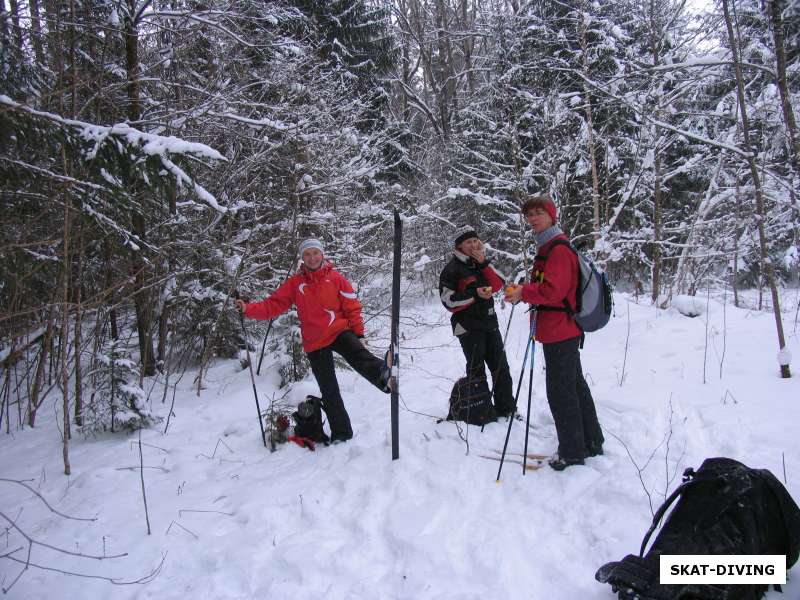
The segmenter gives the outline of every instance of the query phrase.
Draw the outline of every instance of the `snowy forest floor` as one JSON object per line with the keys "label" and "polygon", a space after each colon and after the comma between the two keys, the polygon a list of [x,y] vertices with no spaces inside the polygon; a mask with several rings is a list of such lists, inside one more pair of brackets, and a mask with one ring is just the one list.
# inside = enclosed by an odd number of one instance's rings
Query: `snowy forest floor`
{"label": "snowy forest floor", "polygon": [[[403,306],[399,461],[391,461],[389,399],[351,372],[339,370],[339,381],[356,432],[353,441],[312,452],[287,443],[272,454],[261,445],[249,373],[235,360],[218,362],[208,373],[206,388],[198,398],[189,372],[181,381],[168,434],[162,424],[141,434],[151,535],[147,534],[139,470],[138,436],[107,435],[71,441],[72,476],[65,478],[53,406],[41,411],[38,427],[0,435],[0,478],[23,480],[66,516],[96,518],[91,522],[69,520],[48,510],[38,497],[19,485],[0,481],[0,509],[34,540],[84,555],[127,555],[105,560],[66,555],[36,544],[30,562],[45,567],[130,582],[161,568],[147,584],[120,585],[29,567],[5,597],[23,599],[129,599],[374,598],[467,600],[475,598],[611,600],[611,588],[593,580],[598,566],[637,551],[652,515],[687,467],[698,467],[704,458],[723,455],[773,472],[800,501],[800,341],[795,320],[796,291],[787,294],[785,324],[795,377],[780,380],[773,314],[724,306],[712,298],[708,314],[692,319],[618,293],[614,318],[603,331],[589,335],[581,357],[606,437],[605,454],[558,474],[548,468],[522,475],[519,464],[505,464],[501,483],[494,482],[499,463],[478,457],[502,448],[507,422],[468,429],[469,453],[454,424],[433,419],[446,414],[450,389],[463,370],[463,356],[438,300]],[[529,452],[552,453],[557,443],[545,396],[541,347],[536,348]],[[515,386],[523,357],[527,315],[517,309],[506,346]],[[28,544],[18,531],[3,526],[0,555],[22,547],[15,555],[25,560]],[[263,409],[277,388],[278,378],[267,362],[257,382]],[[800,598],[800,566],[790,570],[783,595],[770,591],[768,600]],[[318,389],[311,378],[293,386],[286,399],[295,404]],[[369,326],[373,351],[381,356],[387,344],[386,321],[378,332],[374,320]],[[7,588],[20,572],[21,564],[0,560],[0,584]],[[514,422],[509,448],[522,451],[525,423]],[[156,386],[154,411],[167,416]],[[527,398],[527,374],[519,408],[524,417]],[[503,331],[511,310],[499,310]]]}

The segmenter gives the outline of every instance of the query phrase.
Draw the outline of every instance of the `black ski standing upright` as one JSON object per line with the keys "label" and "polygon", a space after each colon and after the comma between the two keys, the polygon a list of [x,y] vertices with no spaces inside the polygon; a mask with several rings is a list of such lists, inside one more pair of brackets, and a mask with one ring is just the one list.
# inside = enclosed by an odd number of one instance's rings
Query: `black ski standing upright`
{"label": "black ski standing upright", "polygon": [[392,372],[391,395],[391,426],[392,448],[392,460],[399,459],[399,326],[400,292],[401,255],[402,241],[402,223],[399,213],[395,208],[394,213],[394,238],[391,319],[391,345],[389,356]]}

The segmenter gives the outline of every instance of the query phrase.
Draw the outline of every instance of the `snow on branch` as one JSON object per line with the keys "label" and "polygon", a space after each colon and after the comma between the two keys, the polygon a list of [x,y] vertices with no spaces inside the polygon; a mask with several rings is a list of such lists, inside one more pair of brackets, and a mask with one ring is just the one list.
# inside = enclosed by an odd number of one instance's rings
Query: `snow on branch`
{"label": "snow on branch", "polygon": [[468,197],[474,200],[479,205],[483,205],[498,204],[505,207],[505,202],[492,196],[489,196],[480,192],[474,192],[466,188],[456,187],[449,187],[445,195],[437,200],[452,199],[457,199],[461,197]]}
{"label": "snow on branch", "polygon": [[0,106],[38,118],[72,132],[89,145],[89,150],[83,150],[84,157],[88,162],[94,159],[105,144],[110,141],[122,146],[138,149],[146,155],[158,157],[162,165],[175,176],[179,184],[189,184],[199,198],[217,211],[223,213],[228,210],[219,204],[214,196],[191,178],[168,157],[172,155],[181,155],[210,160],[226,160],[224,156],[216,150],[202,143],[190,142],[174,136],[164,136],[143,132],[124,123],[108,126],[99,125],[62,117],[54,113],[39,111],[16,102],[7,96],[0,94]]}
{"label": "snow on branch", "polygon": [[576,70],[572,72],[583,80],[589,85],[598,91],[629,107],[647,122],[687,138],[712,146],[727,150],[736,154],[744,158],[749,158],[751,154],[737,146],[711,139],[671,125],[653,117],[645,110],[627,101],[618,95],[613,93],[605,86],[596,82],[590,78]]}

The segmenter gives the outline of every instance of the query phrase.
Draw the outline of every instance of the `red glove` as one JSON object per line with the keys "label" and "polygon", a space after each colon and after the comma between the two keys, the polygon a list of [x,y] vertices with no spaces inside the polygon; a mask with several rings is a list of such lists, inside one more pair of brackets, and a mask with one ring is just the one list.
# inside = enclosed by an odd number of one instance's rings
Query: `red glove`
{"label": "red glove", "polygon": [[307,448],[311,451],[315,451],[316,445],[314,441],[308,438],[297,436],[292,435],[287,437],[287,441],[295,443],[303,448]]}

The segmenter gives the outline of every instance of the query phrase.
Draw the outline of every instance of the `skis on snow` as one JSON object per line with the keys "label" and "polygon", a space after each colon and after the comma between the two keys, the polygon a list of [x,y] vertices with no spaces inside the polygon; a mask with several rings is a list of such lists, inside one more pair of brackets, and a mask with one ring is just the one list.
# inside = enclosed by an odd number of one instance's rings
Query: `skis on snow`
{"label": "skis on snow", "polygon": [[518,464],[524,466],[525,471],[531,471],[540,469],[545,465],[545,461],[536,459],[523,465],[523,460],[515,458],[503,458],[502,456],[486,455],[477,455],[481,458],[496,461],[502,461],[506,463]]}
{"label": "skis on snow", "polygon": [[400,283],[402,236],[402,223],[399,213],[395,208],[394,213],[394,239],[393,262],[392,294],[391,309],[391,346],[389,352],[389,363],[392,371],[391,384],[391,420],[392,460],[399,459],[399,329],[400,289]]}
{"label": "skis on snow", "polygon": [[[514,464],[524,465],[526,471],[531,470],[537,470],[544,466],[548,460],[553,457],[548,455],[531,453],[506,452],[504,456],[513,458],[505,458],[505,462],[510,462]],[[503,452],[500,450],[490,450],[497,455],[477,455],[482,458],[497,461],[503,460]]]}

